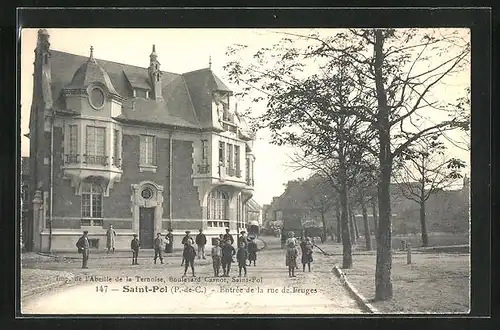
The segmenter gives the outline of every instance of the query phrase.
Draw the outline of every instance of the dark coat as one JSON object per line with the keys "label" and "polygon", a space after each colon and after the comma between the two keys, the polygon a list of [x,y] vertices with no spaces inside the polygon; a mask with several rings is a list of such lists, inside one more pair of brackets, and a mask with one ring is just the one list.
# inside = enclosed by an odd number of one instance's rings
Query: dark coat
{"label": "dark coat", "polygon": [[134,251],[138,251],[140,247],[140,243],[139,239],[135,238],[133,240],[132,238],[131,245],[131,249]]}
{"label": "dark coat", "polygon": [[251,242],[248,243],[248,251],[249,255],[248,259],[251,261],[255,261],[256,260],[256,256],[258,249],[257,245],[256,243],[251,241]]}
{"label": "dark coat", "polygon": [[245,263],[248,258],[248,251],[244,248],[239,248],[236,255],[236,260],[237,258],[238,263]]}
{"label": "dark coat", "polygon": [[201,233],[196,236],[195,241],[197,245],[206,245],[207,241],[205,234]]}
{"label": "dark coat", "polygon": [[82,253],[84,249],[89,249],[90,245],[89,244],[88,238],[84,236],[81,236],[78,240],[76,244],[77,249],[78,247],[78,252]]}
{"label": "dark coat", "polygon": [[174,239],[174,235],[170,232],[165,236],[167,237],[169,242],[168,244],[173,244]]}
{"label": "dark coat", "polygon": [[181,243],[184,245],[188,243],[186,242],[189,240],[191,240],[192,243],[194,243],[194,241],[192,237],[188,235],[187,235],[185,236],[184,236]]}
{"label": "dark coat", "polygon": [[194,260],[196,255],[196,252],[193,246],[189,245],[186,244],[183,251],[183,256],[185,260]]}
{"label": "dark coat", "polygon": [[222,248],[222,259],[227,262],[232,262],[232,258],[235,254],[236,252],[233,246],[231,245],[224,245]]}
{"label": "dark coat", "polygon": [[232,235],[230,234],[224,234],[223,239],[224,241],[229,240],[230,240],[231,244],[232,244],[234,243],[234,239]]}
{"label": "dark coat", "polygon": [[242,243],[243,241],[245,249],[248,247],[248,241],[246,236],[238,236],[237,243],[238,241],[238,248],[241,242]]}
{"label": "dark coat", "polygon": [[302,253],[302,255],[301,260],[304,265],[313,261],[312,254],[313,254],[312,245],[309,243],[305,242],[301,242],[300,245]]}

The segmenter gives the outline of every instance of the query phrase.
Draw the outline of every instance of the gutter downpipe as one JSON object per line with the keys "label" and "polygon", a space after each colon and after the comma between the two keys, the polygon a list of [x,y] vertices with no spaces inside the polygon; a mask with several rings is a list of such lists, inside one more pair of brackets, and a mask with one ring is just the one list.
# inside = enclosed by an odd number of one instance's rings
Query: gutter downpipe
{"label": "gutter downpipe", "polygon": [[54,130],[55,112],[53,108],[52,110],[51,123],[51,137],[50,154],[50,189],[49,193],[50,199],[49,214],[49,223],[48,221],[49,229],[49,238],[48,251],[50,254],[51,250],[52,240],[52,228],[53,206],[53,179],[54,173],[53,169],[54,157]]}

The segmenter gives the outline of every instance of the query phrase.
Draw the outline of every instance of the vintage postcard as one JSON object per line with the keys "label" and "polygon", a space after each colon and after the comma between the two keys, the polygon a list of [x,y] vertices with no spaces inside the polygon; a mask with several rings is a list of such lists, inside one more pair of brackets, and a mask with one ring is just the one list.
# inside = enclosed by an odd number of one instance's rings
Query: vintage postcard
{"label": "vintage postcard", "polygon": [[20,301],[22,315],[230,314],[315,314],[468,313],[470,308],[470,30],[464,28],[368,29],[63,29],[46,27],[20,29],[21,49],[22,192]]}

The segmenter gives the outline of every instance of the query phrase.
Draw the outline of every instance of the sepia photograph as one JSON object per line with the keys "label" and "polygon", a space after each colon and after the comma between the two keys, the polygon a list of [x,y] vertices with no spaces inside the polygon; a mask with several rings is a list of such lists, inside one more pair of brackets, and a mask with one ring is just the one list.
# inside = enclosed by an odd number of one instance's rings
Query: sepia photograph
{"label": "sepia photograph", "polygon": [[84,315],[187,314],[191,315],[276,314],[298,315],[469,314],[471,306],[470,282],[471,78],[471,30],[464,28],[57,28],[20,28],[21,177],[20,262],[20,311],[22,315]]}

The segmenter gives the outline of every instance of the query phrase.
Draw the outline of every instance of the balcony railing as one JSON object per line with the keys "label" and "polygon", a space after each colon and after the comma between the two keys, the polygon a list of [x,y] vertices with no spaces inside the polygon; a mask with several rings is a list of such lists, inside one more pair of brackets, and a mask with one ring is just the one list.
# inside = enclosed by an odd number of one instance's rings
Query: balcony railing
{"label": "balcony railing", "polygon": [[65,154],[65,164],[73,164],[80,163],[80,155],[78,154]]}
{"label": "balcony railing", "polygon": [[96,155],[85,155],[84,153],[83,157],[84,161],[85,164],[100,165],[107,166],[108,164],[108,156]]}
{"label": "balcony railing", "polygon": [[246,178],[248,179],[246,181],[248,186],[254,186],[254,180],[250,178]]}
{"label": "balcony railing", "polygon": [[210,168],[208,164],[202,164],[198,165],[198,173],[201,174],[208,174],[210,169]]}
{"label": "balcony railing", "polygon": [[227,175],[233,177],[235,176],[235,169],[231,167],[230,167],[228,168],[227,169]]}
{"label": "balcony railing", "polygon": [[227,121],[223,121],[222,124],[223,124],[223,128],[225,131],[229,131],[233,133],[237,133],[237,125],[233,123]]}
{"label": "balcony railing", "polygon": [[241,173],[241,169],[236,169],[235,171],[235,175],[236,177],[241,178],[242,174]]}
{"label": "balcony railing", "polygon": [[120,158],[112,157],[112,165],[118,168],[121,168],[121,160]]}

